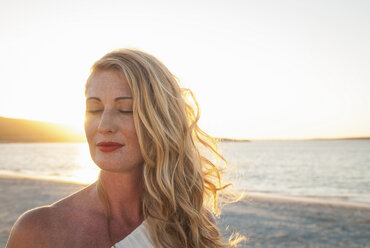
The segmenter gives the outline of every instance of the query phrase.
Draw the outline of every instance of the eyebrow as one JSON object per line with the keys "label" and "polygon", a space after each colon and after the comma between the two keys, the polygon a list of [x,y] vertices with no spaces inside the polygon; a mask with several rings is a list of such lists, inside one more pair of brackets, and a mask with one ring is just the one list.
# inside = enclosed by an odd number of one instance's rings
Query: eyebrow
{"label": "eyebrow", "polygon": [[[123,96],[125,97],[118,97],[114,99],[115,102],[120,100],[129,99],[133,99],[133,97]],[[97,97],[90,97],[86,99],[86,101],[90,100],[94,100],[101,101],[101,99]]]}

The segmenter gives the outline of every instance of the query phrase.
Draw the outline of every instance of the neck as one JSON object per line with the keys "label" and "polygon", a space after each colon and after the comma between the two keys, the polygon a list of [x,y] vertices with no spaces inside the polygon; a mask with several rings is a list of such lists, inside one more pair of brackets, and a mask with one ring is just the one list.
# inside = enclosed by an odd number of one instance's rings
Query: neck
{"label": "neck", "polygon": [[106,199],[109,205],[110,218],[117,221],[133,225],[137,225],[143,221],[142,206],[142,195],[143,191],[142,186],[142,180],[141,171],[135,171],[124,173],[116,173],[102,170],[98,179],[107,198]]}

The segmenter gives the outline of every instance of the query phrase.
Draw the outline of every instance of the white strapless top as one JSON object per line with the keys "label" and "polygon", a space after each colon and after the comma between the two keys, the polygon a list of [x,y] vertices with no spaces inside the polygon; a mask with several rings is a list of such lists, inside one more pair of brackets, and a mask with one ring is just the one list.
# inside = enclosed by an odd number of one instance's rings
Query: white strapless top
{"label": "white strapless top", "polygon": [[142,223],[127,236],[122,240],[116,243],[112,248],[155,248],[153,243],[150,237],[146,221],[145,219]]}

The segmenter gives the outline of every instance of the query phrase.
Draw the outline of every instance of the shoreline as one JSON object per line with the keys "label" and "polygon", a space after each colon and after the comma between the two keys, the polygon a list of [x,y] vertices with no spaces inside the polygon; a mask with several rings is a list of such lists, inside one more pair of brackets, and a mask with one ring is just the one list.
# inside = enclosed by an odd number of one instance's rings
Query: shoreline
{"label": "shoreline", "polygon": [[300,196],[295,196],[279,194],[273,194],[254,192],[250,192],[249,191],[245,192],[247,200],[249,195],[252,198],[258,198],[268,200],[286,201],[295,202],[309,203],[316,204],[328,205],[339,206],[347,207],[360,208],[370,209],[370,204],[360,202],[342,201],[334,199],[330,200],[326,200],[321,198],[322,197],[314,196],[310,197]]}
{"label": "shoreline", "polygon": [[20,174],[9,172],[10,173],[3,171],[0,170],[0,179],[4,179],[8,178],[19,179],[34,180],[39,181],[37,180],[44,181],[54,182],[61,183],[73,184],[80,185],[84,185],[86,186],[90,184],[90,183],[79,182],[68,178],[63,179],[63,178],[55,176],[56,177],[50,176],[40,176],[28,175]]}
{"label": "shoreline", "polygon": [[[329,205],[350,207],[359,208],[365,208],[370,209],[370,203],[349,201],[333,199],[323,199],[324,196],[299,196],[287,195],[275,193],[266,193],[251,191],[243,191],[244,195],[243,199],[245,199],[248,201],[249,198],[256,198],[268,200],[286,201],[295,202],[301,202],[319,204],[325,204]],[[37,176],[12,173],[7,173],[0,170],[0,179],[6,178],[37,180],[64,183],[76,184],[77,185],[86,186],[92,183],[80,182],[68,178],[64,179],[59,177],[45,176]]]}

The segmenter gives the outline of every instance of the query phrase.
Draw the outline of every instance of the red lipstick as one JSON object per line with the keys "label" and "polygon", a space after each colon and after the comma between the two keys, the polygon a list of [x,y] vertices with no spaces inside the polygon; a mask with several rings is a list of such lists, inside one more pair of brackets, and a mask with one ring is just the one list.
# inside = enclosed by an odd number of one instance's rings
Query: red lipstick
{"label": "red lipstick", "polygon": [[97,148],[98,147],[100,151],[105,152],[111,152],[116,150],[124,146],[123,145],[123,144],[118,143],[114,142],[100,142],[97,144]]}

